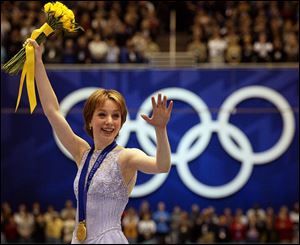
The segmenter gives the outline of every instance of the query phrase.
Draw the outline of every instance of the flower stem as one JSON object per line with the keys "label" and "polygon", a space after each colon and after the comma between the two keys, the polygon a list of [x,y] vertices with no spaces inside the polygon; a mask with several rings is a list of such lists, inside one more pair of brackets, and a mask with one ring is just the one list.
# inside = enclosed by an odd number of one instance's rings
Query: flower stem
{"label": "flower stem", "polygon": [[[19,71],[23,68],[26,58],[26,52],[25,47],[22,47],[17,54],[13,56],[10,60],[3,65],[3,70],[9,74],[14,75],[18,74]],[[41,33],[36,39],[37,43],[40,44],[46,39],[46,35],[43,33]]]}

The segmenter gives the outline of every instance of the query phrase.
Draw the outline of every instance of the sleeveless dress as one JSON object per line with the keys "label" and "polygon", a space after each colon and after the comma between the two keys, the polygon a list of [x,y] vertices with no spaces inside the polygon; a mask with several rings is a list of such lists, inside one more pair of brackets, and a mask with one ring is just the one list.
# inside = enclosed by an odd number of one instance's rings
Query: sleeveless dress
{"label": "sleeveless dress", "polygon": [[[92,180],[87,194],[86,217],[87,236],[85,241],[80,242],[76,237],[78,221],[78,208],[77,209],[76,220],[76,224],[72,239],[72,244],[128,244],[128,241],[122,231],[121,224],[121,217],[128,202],[128,188],[123,178],[120,167],[117,161],[120,153],[123,149],[116,149],[116,148],[108,154],[96,172]],[[78,207],[78,184],[81,171],[82,171],[83,165],[87,157],[88,150],[83,156],[74,181],[74,191],[77,201],[77,207]],[[95,151],[92,156],[89,165],[87,177],[96,160],[101,151]]]}

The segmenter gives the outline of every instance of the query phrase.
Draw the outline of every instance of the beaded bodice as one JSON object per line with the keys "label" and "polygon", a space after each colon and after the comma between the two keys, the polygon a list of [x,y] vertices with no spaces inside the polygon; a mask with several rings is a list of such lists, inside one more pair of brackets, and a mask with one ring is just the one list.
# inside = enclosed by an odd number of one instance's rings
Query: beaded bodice
{"label": "beaded bodice", "polygon": [[[105,231],[109,229],[121,227],[121,216],[128,202],[128,189],[126,184],[123,179],[119,163],[117,162],[119,154],[123,150],[117,149],[113,149],[106,157],[96,172],[91,182],[87,195],[86,216],[87,238],[93,238]],[[83,165],[87,157],[88,151],[83,156],[83,157],[74,181],[74,190],[77,201],[77,208],[78,206],[78,183],[81,171],[82,171]],[[89,163],[88,172],[89,173],[92,167],[101,151],[95,151],[93,154]],[[78,211],[77,209],[76,222],[78,224]]]}

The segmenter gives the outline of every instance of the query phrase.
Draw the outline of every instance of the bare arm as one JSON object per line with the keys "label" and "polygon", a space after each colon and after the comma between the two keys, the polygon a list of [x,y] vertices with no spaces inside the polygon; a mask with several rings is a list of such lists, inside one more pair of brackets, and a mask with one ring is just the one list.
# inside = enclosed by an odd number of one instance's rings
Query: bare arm
{"label": "bare arm", "polygon": [[34,46],[35,50],[35,77],[40,100],[42,105],[43,110],[52,127],[56,133],[59,139],[64,146],[71,154],[78,165],[79,165],[83,152],[89,148],[88,143],[74,133],[64,117],[61,113],[59,109],[59,104],[56,96],[53,90],[45,69],[42,59],[42,51],[40,46],[32,39],[27,40]]}
{"label": "bare arm", "polygon": [[171,113],[173,105],[173,101],[172,100],[167,108],[167,97],[161,98],[161,94],[158,95],[157,104],[155,101],[154,97],[152,97],[152,101],[153,113],[151,118],[145,115],[141,115],[143,119],[155,127],[157,142],[157,146],[156,157],[147,156],[145,153],[140,150],[136,149],[128,149],[128,161],[131,166],[138,170],[142,171],[146,173],[163,173],[169,171],[171,166],[171,153],[170,146],[167,133],[167,124],[169,120]]}

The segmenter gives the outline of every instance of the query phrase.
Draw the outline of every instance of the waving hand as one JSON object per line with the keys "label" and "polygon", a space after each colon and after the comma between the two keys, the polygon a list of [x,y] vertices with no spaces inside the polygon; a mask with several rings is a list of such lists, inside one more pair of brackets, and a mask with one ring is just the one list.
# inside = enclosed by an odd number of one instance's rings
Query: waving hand
{"label": "waving hand", "polygon": [[167,97],[165,96],[164,95],[162,100],[162,94],[158,94],[157,101],[158,102],[156,102],[154,97],[151,98],[153,111],[152,115],[150,118],[146,115],[145,114],[141,115],[143,119],[153,126],[159,128],[165,128],[170,118],[171,113],[173,106],[173,101],[170,101],[169,106],[167,106]]}

